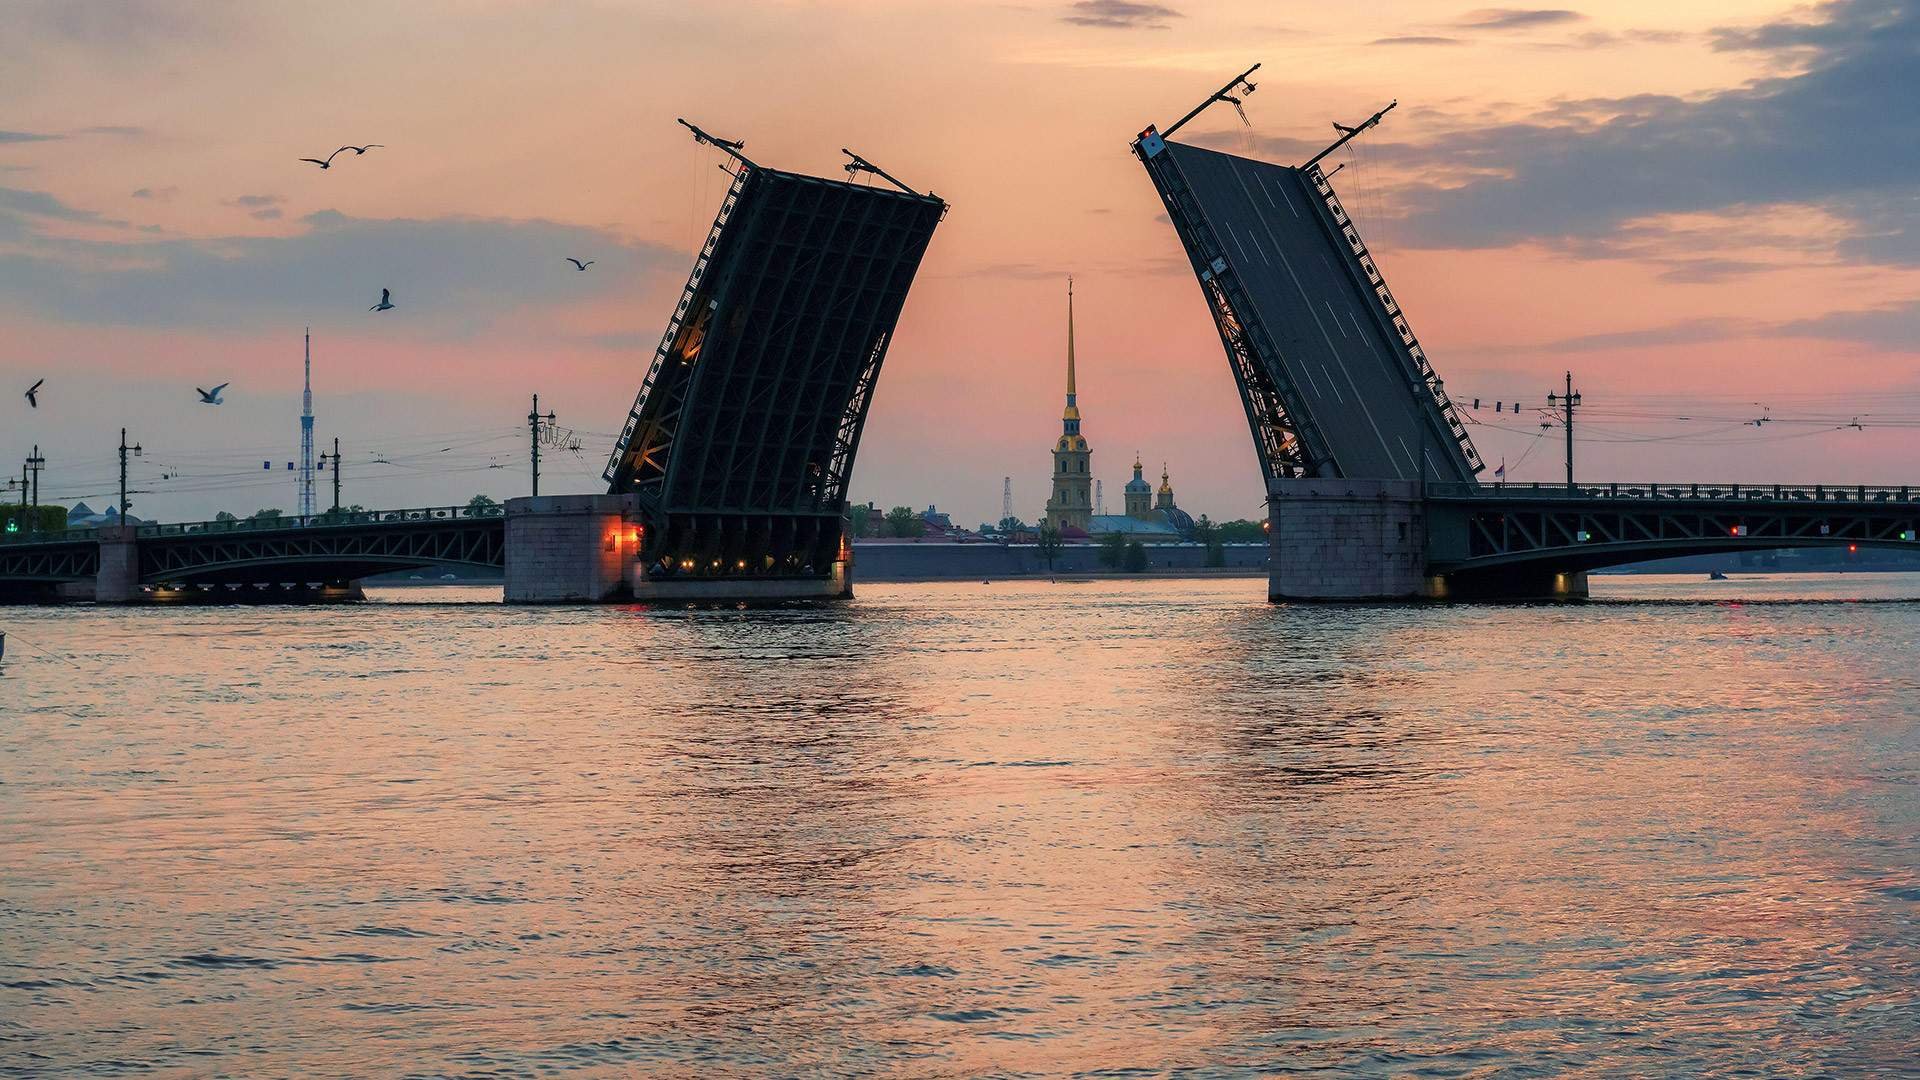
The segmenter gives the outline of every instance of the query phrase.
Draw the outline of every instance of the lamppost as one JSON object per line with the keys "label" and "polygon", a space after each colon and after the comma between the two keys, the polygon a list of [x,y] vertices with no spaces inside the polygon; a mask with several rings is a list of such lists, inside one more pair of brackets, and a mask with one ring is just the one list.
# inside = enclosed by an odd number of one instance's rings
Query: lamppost
{"label": "lamppost", "polygon": [[141,457],[143,452],[141,446],[137,443],[129,447],[126,441],[127,430],[123,427],[121,431],[120,445],[118,449],[119,459],[119,522],[124,526],[127,513],[130,507],[127,491],[127,466],[129,449],[134,457]]}

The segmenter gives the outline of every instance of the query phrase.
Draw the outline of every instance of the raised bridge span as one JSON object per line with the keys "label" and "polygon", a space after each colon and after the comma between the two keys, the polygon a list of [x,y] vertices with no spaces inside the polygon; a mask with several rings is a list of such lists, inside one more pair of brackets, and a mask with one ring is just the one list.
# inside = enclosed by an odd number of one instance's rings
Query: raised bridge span
{"label": "raised bridge span", "polygon": [[1162,202],[1195,276],[1233,373],[1268,489],[1272,600],[1573,597],[1585,595],[1587,570],[1683,554],[1834,545],[1913,546],[1917,487],[1663,483],[1580,485],[1557,488],[1480,483],[1483,461],[1405,313],[1319,162],[1331,151],[1379,122],[1386,109],[1344,133],[1334,145],[1301,166],[1278,164],[1176,141],[1170,136],[1207,107],[1253,91],[1250,68],[1164,132],[1150,125],[1131,144]]}
{"label": "raised bridge span", "polygon": [[[733,180],[665,331],[606,472],[608,494],[510,500],[502,514],[443,507],[250,522],[201,522],[0,538],[0,598],[128,600],[194,595],[262,598],[350,596],[358,579],[382,571],[448,564],[504,568],[509,600],[731,599],[846,596],[851,585],[845,494],[874,385],[912,280],[947,204],[899,185],[870,187],[760,167],[731,143],[694,131],[729,155]],[[1177,142],[1148,127],[1133,144],[1186,251],[1234,375],[1264,475],[1270,509],[1269,594],[1273,599],[1370,600],[1584,596],[1587,570],[1691,553],[1840,545],[1916,547],[1920,486],[1651,483],[1551,487],[1481,484],[1482,462],[1435,369],[1318,161],[1289,167]],[[854,168],[886,175],[853,154]]]}

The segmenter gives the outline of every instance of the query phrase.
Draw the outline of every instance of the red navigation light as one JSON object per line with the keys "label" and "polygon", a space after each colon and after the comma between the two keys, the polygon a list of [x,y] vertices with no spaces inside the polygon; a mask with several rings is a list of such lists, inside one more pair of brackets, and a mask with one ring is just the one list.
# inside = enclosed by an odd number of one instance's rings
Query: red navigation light
{"label": "red navigation light", "polygon": [[1857,544],[1848,544],[1848,550],[1850,554],[1857,553]]}

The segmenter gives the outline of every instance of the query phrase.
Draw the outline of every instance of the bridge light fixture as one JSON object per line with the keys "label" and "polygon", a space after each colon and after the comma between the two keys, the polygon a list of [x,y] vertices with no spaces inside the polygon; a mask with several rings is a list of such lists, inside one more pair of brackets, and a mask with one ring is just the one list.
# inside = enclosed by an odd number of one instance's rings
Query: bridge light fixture
{"label": "bridge light fixture", "polygon": [[1743,537],[1747,536],[1747,527],[1744,525],[1735,525],[1730,527],[1730,535],[1734,537]]}
{"label": "bridge light fixture", "polygon": [[1909,529],[1903,531],[1900,535],[1900,540],[1910,542],[1915,540],[1916,535],[1915,530]]}
{"label": "bridge light fixture", "polygon": [[1591,538],[1590,533],[1586,530],[1579,530],[1576,534],[1576,541],[1582,543],[1588,542]]}

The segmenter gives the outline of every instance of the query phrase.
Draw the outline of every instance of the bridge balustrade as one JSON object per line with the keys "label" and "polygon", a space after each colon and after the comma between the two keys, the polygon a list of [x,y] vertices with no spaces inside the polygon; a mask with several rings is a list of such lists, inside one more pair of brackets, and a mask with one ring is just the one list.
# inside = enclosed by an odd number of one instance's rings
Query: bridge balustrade
{"label": "bridge balustrade", "polygon": [[1920,501],[1920,490],[1909,486],[1841,485],[1748,485],[1729,483],[1614,482],[1601,485],[1566,485],[1534,483],[1476,484],[1434,481],[1425,485],[1428,498],[1444,500],[1480,500],[1512,498],[1551,500],[1560,499],[1639,501],[1698,500],[1839,503],[1907,504]]}

